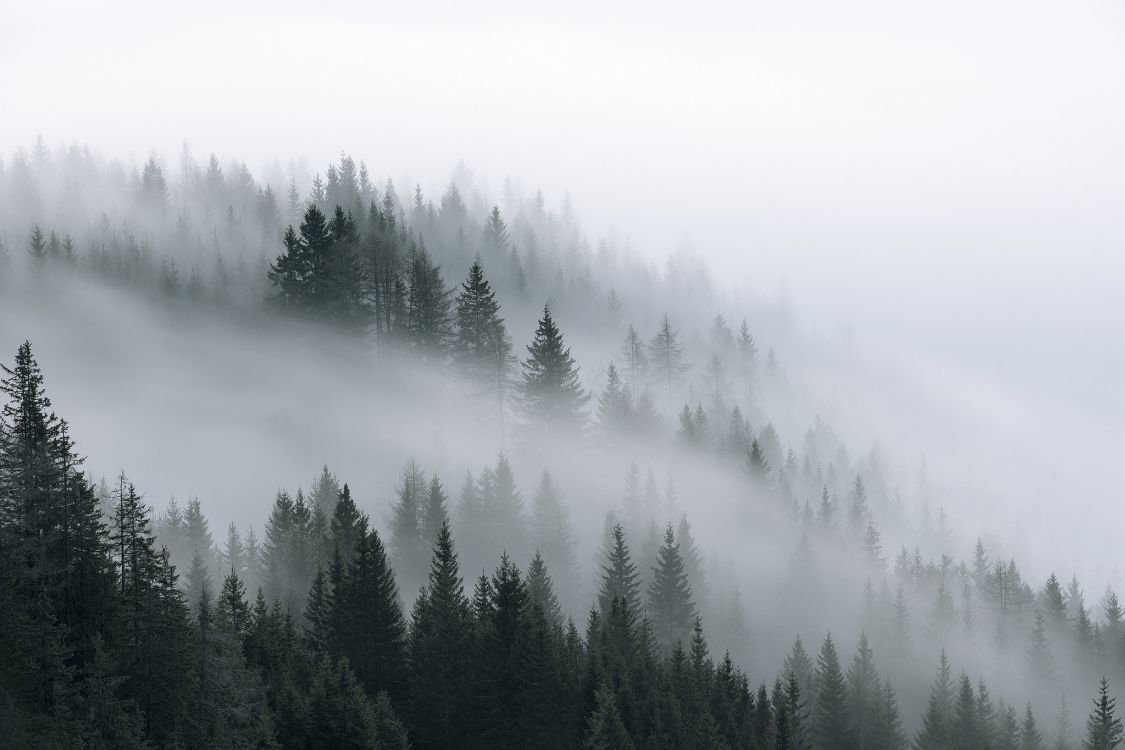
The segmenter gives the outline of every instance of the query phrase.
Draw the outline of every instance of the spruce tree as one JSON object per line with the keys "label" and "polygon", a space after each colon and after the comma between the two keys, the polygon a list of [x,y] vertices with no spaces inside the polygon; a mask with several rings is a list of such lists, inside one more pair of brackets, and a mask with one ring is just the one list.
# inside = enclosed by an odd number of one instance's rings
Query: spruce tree
{"label": "spruce tree", "polygon": [[467,701],[469,633],[469,604],[465,596],[451,533],[446,523],[439,530],[433,553],[427,586],[414,604],[409,641],[410,684],[409,689],[409,714],[419,748],[454,748],[463,746],[467,729]]}
{"label": "spruce tree", "polygon": [[523,379],[521,386],[522,411],[529,437],[581,435],[586,418],[582,408],[588,398],[581,385],[576,364],[551,313],[549,306],[545,306],[532,342],[527,348],[530,357],[522,363]]}
{"label": "spruce tree", "polygon": [[337,624],[339,646],[353,668],[358,680],[371,695],[385,689],[394,698],[401,696],[404,688],[404,671],[406,656],[406,627],[398,602],[398,589],[381,539],[375,530],[370,530],[357,545],[354,557],[349,564],[334,600],[334,619]]}
{"label": "spruce tree", "polygon": [[673,383],[679,379],[680,375],[688,367],[682,362],[683,354],[683,348],[678,339],[678,334],[671,324],[666,314],[662,320],[660,328],[649,345],[648,358],[652,365],[666,385],[669,395],[671,395]]}
{"label": "spruce tree", "polygon": [[472,266],[455,301],[456,334],[453,347],[455,361],[460,369],[471,381],[480,395],[491,400],[497,417],[502,425],[509,398],[510,382],[515,360],[512,350],[512,344],[503,319],[499,314],[500,306],[494,291],[485,277],[479,257]]}
{"label": "spruce tree", "polygon": [[814,746],[820,750],[832,750],[843,746],[848,724],[847,697],[847,688],[840,664],[837,650],[830,634],[827,634],[817,658],[815,709],[813,713],[813,726]]}
{"label": "spruce tree", "polygon": [[602,581],[598,596],[599,607],[603,617],[608,617],[613,600],[618,599],[624,602],[629,612],[634,616],[639,612],[640,602],[640,588],[639,577],[636,566],[632,563],[629,549],[622,526],[618,524],[612,528],[611,544],[602,567]]}
{"label": "spruce tree", "polygon": [[616,705],[612,688],[607,684],[602,684],[595,693],[595,709],[588,719],[586,734],[582,746],[584,750],[633,750],[635,746],[626,729]]}
{"label": "spruce tree", "polygon": [[1112,750],[1121,744],[1123,731],[1122,720],[1115,715],[1116,699],[1110,696],[1107,678],[1102,677],[1099,685],[1098,696],[1093,700],[1094,706],[1087,720],[1087,730],[1083,745],[1084,750]]}
{"label": "spruce tree", "polygon": [[578,577],[575,549],[576,542],[572,525],[566,508],[559,497],[558,489],[550,473],[545,470],[541,476],[532,504],[530,523],[531,546],[542,558],[545,565],[552,573],[555,592],[558,596],[562,610],[569,612],[577,611],[579,604]]}
{"label": "spruce tree", "polygon": [[527,581],[528,594],[530,602],[539,606],[548,625],[561,628],[563,624],[562,611],[555,593],[552,579],[541,554],[537,550],[528,568]]}
{"label": "spruce tree", "polygon": [[922,726],[915,735],[914,745],[917,750],[945,750],[953,740],[952,730],[953,708],[953,690],[948,659],[943,649],[940,654],[938,670],[922,720]]}
{"label": "spruce tree", "polygon": [[657,644],[668,654],[677,643],[686,642],[696,616],[696,611],[679,544],[675,539],[671,524],[666,529],[656,565],[653,569],[653,578],[648,590],[648,614],[652,621],[653,631]]}
{"label": "spruce tree", "polygon": [[1020,730],[1020,739],[1019,750],[1043,750],[1043,741],[1042,734],[1038,728],[1036,723],[1031,704],[1026,705],[1024,718]]}
{"label": "spruce tree", "polygon": [[869,644],[866,632],[860,634],[853,663],[846,674],[848,705],[847,703],[848,722],[846,728],[846,736],[848,747],[860,749],[872,747],[882,707],[881,684],[875,665],[873,652]]}

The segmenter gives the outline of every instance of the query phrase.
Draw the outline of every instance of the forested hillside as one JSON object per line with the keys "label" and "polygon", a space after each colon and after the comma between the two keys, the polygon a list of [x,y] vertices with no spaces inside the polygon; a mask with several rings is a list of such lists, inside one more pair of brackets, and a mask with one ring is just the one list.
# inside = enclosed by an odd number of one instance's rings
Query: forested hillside
{"label": "forested hillside", "polygon": [[[977,539],[973,518],[949,518],[943,501],[962,485],[932,474],[913,441],[879,433],[886,379],[856,385],[854,354],[808,333],[784,307],[719,291],[703,263],[685,249],[660,270],[614,240],[588,240],[567,197],[557,207],[509,182],[494,205],[461,166],[438,199],[416,187],[407,198],[345,154],[320,177],[293,165],[257,179],[244,164],[198,163],[186,147],[174,171],[155,155],[134,170],[76,147],[53,151],[41,143],[0,166],[0,283],[6,310],[30,320],[67,313],[78,334],[109,319],[122,330],[120,378],[140,360],[128,342],[130,330],[193,349],[178,365],[257,398],[250,409],[297,418],[264,422],[285,453],[286,479],[262,474],[252,444],[237,446],[256,499],[234,493],[157,499],[130,481],[129,455],[117,456],[110,425],[76,425],[111,463],[87,461],[47,394],[54,368],[96,373],[106,358],[95,349],[46,355],[24,342],[4,370],[0,449],[0,579],[0,731],[17,747],[161,747],[1018,748],[1117,747],[1123,735],[1113,692],[1125,677],[1125,616],[1114,590],[1069,576],[1031,580],[1011,554]],[[232,421],[219,403],[183,427],[208,441]],[[339,462],[365,467],[360,478],[337,472]],[[168,462],[191,461],[191,450],[164,452]]]}

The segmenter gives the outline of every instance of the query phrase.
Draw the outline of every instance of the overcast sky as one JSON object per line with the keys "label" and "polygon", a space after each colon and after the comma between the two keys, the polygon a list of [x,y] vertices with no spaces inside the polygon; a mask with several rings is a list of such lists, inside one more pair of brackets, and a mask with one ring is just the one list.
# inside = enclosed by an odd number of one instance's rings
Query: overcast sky
{"label": "overcast sky", "polygon": [[875,341],[902,342],[954,364],[1035,416],[1035,429],[1067,429],[1104,445],[1071,470],[1097,473],[1108,456],[1125,454],[1125,345],[1121,330],[1125,312],[1125,4],[1119,0],[858,0],[774,0],[678,3],[573,1],[531,11],[524,2],[196,2],[171,4],[122,0],[0,2],[0,156],[42,134],[50,142],[86,141],[103,153],[141,158],[153,147],[172,157],[185,137],[198,152],[244,159],[253,167],[299,155],[320,169],[342,149],[366,160],[376,174],[407,175],[436,190],[460,158],[495,187],[508,175],[557,199],[568,188],[589,228],[630,237],[636,249],[661,259],[686,239],[728,280],[770,297],[784,285],[798,310],[825,326],[844,323]]}

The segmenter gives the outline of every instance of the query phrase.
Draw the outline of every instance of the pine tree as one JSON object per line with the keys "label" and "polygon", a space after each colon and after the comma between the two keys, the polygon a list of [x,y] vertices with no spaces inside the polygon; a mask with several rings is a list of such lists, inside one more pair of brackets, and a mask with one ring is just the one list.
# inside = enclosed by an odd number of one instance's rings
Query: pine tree
{"label": "pine tree", "polygon": [[1054,663],[1046,631],[1046,622],[1042,611],[1038,606],[1035,610],[1034,626],[1030,636],[1030,642],[1027,648],[1027,664],[1030,675],[1033,679],[1045,682],[1052,681],[1054,674]]}
{"label": "pine tree", "polygon": [[533,341],[527,348],[530,356],[523,364],[523,380],[521,387],[523,415],[530,435],[573,435],[582,433],[586,418],[581,408],[589,398],[582,389],[575,360],[564,343],[562,334],[553,319],[549,306],[545,306]]}
{"label": "pine tree", "polygon": [[307,740],[309,749],[322,750],[376,750],[375,720],[369,701],[351,669],[347,659],[343,658],[334,664],[328,657],[324,657],[317,668],[308,698],[308,713]]}
{"label": "pine tree", "polygon": [[657,644],[668,654],[675,645],[686,641],[696,617],[696,610],[679,544],[675,539],[671,524],[666,529],[656,565],[653,569],[653,578],[648,590],[648,613],[652,621],[653,631]]}
{"label": "pine tree", "polygon": [[665,382],[670,396],[673,384],[677,381],[680,375],[687,367],[682,361],[683,349],[678,339],[678,335],[666,314],[662,320],[659,330],[649,345],[648,357],[654,369],[658,371]]}
{"label": "pine tree", "polygon": [[514,557],[525,560],[528,555],[528,533],[522,495],[516,484],[513,470],[506,455],[500,454],[495,469],[490,473],[491,482],[482,494],[485,513],[490,522],[493,545],[498,544]]}
{"label": "pine tree", "polygon": [[508,252],[510,237],[508,229],[501,215],[499,206],[493,206],[490,212],[482,233],[481,242],[482,255],[498,259],[504,258]]}
{"label": "pine tree", "polygon": [[632,402],[630,394],[626,386],[622,383],[615,364],[611,362],[607,368],[606,375],[607,379],[605,388],[598,398],[597,417],[598,426],[604,438],[608,440],[624,435],[630,431],[632,416]]}
{"label": "pine tree", "polygon": [[1121,744],[1123,731],[1122,720],[1115,715],[1115,707],[1116,699],[1110,696],[1109,691],[1108,680],[1102,676],[1099,686],[1098,697],[1093,700],[1094,707],[1087,720],[1087,732],[1083,744],[1084,750],[1112,750]]}
{"label": "pine tree", "polygon": [[955,747],[976,747],[981,728],[977,710],[976,695],[971,681],[966,674],[962,673],[959,682],[957,699],[953,708],[952,721],[949,729],[950,733],[950,738]]}
{"label": "pine tree", "polygon": [[584,750],[632,750],[635,746],[626,729],[616,705],[612,688],[606,684],[602,684],[595,693],[595,709],[588,719],[586,734],[582,746]]}
{"label": "pine tree", "polygon": [[953,740],[952,730],[953,710],[953,690],[948,659],[943,649],[940,654],[938,670],[922,720],[922,726],[915,735],[914,745],[917,750],[945,750]]}
{"label": "pine tree", "polygon": [[349,564],[334,600],[334,619],[338,629],[337,637],[343,654],[353,667],[358,680],[371,695],[385,689],[394,699],[402,694],[404,679],[406,626],[398,603],[398,589],[381,539],[376,531],[370,530],[357,545],[354,557]]}
{"label": "pine tree", "polygon": [[403,471],[397,502],[392,506],[391,537],[392,560],[397,574],[408,591],[413,593],[424,579],[426,548],[420,523],[427,494],[427,488],[423,471],[412,459]]}
{"label": "pine tree", "polygon": [[897,699],[893,686],[889,680],[884,682],[880,697],[880,706],[875,725],[872,733],[870,747],[876,750],[903,750],[907,745],[906,738],[902,728]]}
{"label": "pine tree", "polygon": [[613,600],[620,599],[625,603],[628,611],[634,616],[639,612],[640,602],[640,585],[636,566],[632,563],[629,548],[626,542],[623,528],[618,523],[612,530],[611,546],[606,556],[606,562],[602,567],[603,577],[598,597],[600,610],[603,617],[608,617]]}
{"label": "pine tree", "polygon": [[643,341],[632,324],[630,323],[622,347],[622,360],[630,389],[633,393],[637,393],[647,374],[648,364],[647,350]]}
{"label": "pine tree", "polygon": [[1043,741],[1042,734],[1038,728],[1033,713],[1031,704],[1029,702],[1026,706],[1024,719],[1020,729],[1020,739],[1019,750],[1043,750]]}
{"label": "pine tree", "polygon": [[47,249],[47,243],[45,235],[42,229],[37,224],[32,227],[29,238],[28,247],[28,253],[30,262],[33,269],[41,269],[45,265],[48,256]]}
{"label": "pine tree", "polygon": [[421,515],[420,531],[423,543],[431,548],[437,543],[439,533],[442,527],[447,525],[449,521],[446,495],[438,478],[434,474],[429,485]]}
{"label": "pine tree", "polygon": [[528,569],[527,580],[527,587],[530,602],[539,606],[548,625],[561,628],[563,624],[562,613],[547,566],[540,554],[537,550]]}
{"label": "pine tree", "polygon": [[448,525],[442,524],[434,548],[427,586],[416,601],[413,611],[409,643],[410,684],[409,691],[410,707],[409,714],[419,748],[454,748],[463,746],[467,729],[467,688],[469,608],[459,573],[457,557]]}
{"label": "pine tree", "polygon": [[553,572],[553,585],[563,611],[575,611],[579,605],[578,578],[574,531],[568,514],[558,495],[558,489],[550,473],[544,470],[533,499],[530,523],[531,547],[541,556],[546,567]]}
{"label": "pine tree", "polygon": [[453,290],[446,288],[439,269],[423,246],[412,250],[408,272],[407,323],[405,333],[409,346],[429,361],[436,361],[443,356],[453,334],[452,330],[453,322],[451,307]]}
{"label": "pine tree", "polygon": [[847,701],[847,690],[834,641],[829,633],[824,641],[817,659],[815,709],[813,713],[813,724],[814,746],[819,749],[826,750],[842,747],[848,722]]}
{"label": "pine tree", "polygon": [[502,432],[509,398],[510,384],[515,358],[512,352],[512,344],[503,319],[499,314],[500,307],[495,293],[486,279],[479,258],[474,263],[456,298],[454,316],[456,331],[453,348],[454,359],[463,373],[473,382],[480,395],[492,401]]}
{"label": "pine tree", "polygon": [[872,747],[882,707],[881,684],[875,665],[873,652],[869,644],[866,632],[860,634],[853,662],[846,675],[848,704],[848,722],[846,728],[848,747],[860,749]]}

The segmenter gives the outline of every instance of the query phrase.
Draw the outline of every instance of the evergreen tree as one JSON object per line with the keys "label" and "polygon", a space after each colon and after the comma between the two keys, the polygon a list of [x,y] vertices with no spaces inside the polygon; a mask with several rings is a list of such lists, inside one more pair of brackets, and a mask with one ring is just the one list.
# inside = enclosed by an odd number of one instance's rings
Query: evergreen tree
{"label": "evergreen tree", "polygon": [[663,544],[660,549],[657,564],[653,569],[653,578],[648,590],[648,614],[652,621],[654,635],[657,643],[665,652],[669,652],[676,644],[686,641],[696,617],[696,611],[679,544],[675,539],[670,523],[665,530]]}
{"label": "evergreen tree", "polygon": [[347,657],[360,683],[371,695],[385,689],[393,700],[403,693],[406,655],[406,627],[398,602],[398,589],[381,539],[376,531],[370,530],[357,544],[356,550],[335,596],[333,617],[342,654]]}
{"label": "evergreen tree", "polygon": [[427,488],[422,469],[411,459],[403,471],[397,502],[392,506],[391,535],[392,558],[396,572],[409,592],[413,593],[424,579],[426,545],[422,535],[421,522],[424,504],[427,500]]}
{"label": "evergreen tree", "polygon": [[687,367],[682,361],[683,353],[683,348],[678,339],[678,334],[671,324],[666,314],[662,320],[659,330],[649,345],[648,358],[665,383],[670,396],[673,384]]}
{"label": "evergreen tree", "polygon": [[37,224],[32,227],[29,238],[28,247],[28,254],[31,265],[33,269],[41,269],[46,263],[48,257],[46,236],[42,229]]}
{"label": "evergreen tree", "polygon": [[539,606],[548,625],[561,628],[563,624],[562,613],[547,566],[540,554],[537,550],[528,569],[527,582],[527,588],[530,602]]}
{"label": "evergreen tree", "polygon": [[846,729],[848,725],[847,689],[834,642],[830,634],[825,639],[817,659],[815,709],[813,713],[813,723],[814,747],[825,750],[831,750],[843,746]]}
{"label": "evergreen tree", "polygon": [[881,683],[875,665],[873,652],[869,644],[867,635],[864,631],[860,636],[853,662],[846,675],[848,705],[847,709],[848,719],[846,730],[847,747],[861,749],[873,747],[882,706]]}
{"label": "evergreen tree", "polygon": [[647,350],[643,341],[632,324],[630,323],[622,347],[622,360],[629,387],[633,393],[637,393],[647,374],[648,364]]}
{"label": "evergreen tree", "polygon": [[1103,676],[1099,685],[1098,697],[1093,700],[1094,707],[1087,720],[1087,732],[1083,744],[1084,750],[1112,750],[1121,744],[1123,731],[1121,719],[1116,717],[1115,712],[1116,699],[1109,695],[1108,680]]}
{"label": "evergreen tree", "polygon": [[632,750],[635,746],[625,727],[615,703],[613,692],[609,685],[602,684],[595,693],[595,708],[587,721],[587,730],[582,746],[584,750]]}
{"label": "evergreen tree", "polygon": [[940,655],[938,670],[922,720],[922,726],[915,735],[914,744],[916,750],[945,750],[953,740],[952,730],[953,690],[948,659],[943,649]]}
{"label": "evergreen tree", "polygon": [[499,316],[500,306],[494,291],[485,277],[479,258],[471,266],[467,279],[462,283],[455,305],[456,336],[454,342],[454,358],[462,372],[475,384],[481,395],[490,398],[495,406],[495,413],[502,427],[509,396],[511,378],[515,360],[512,350],[512,344],[503,319]]}
{"label": "evergreen tree", "polygon": [[1026,706],[1024,719],[1020,729],[1020,739],[1019,750],[1043,750],[1043,740],[1042,735],[1036,724],[1031,704],[1029,702]]}
{"label": "evergreen tree", "polygon": [[448,525],[444,523],[439,531],[433,554],[427,586],[414,604],[409,642],[410,685],[409,689],[410,707],[409,714],[418,746],[422,748],[454,748],[463,746],[467,729],[467,690],[469,603],[465,597],[452,537]]}
{"label": "evergreen tree", "polygon": [[613,600],[619,599],[625,603],[627,611],[635,615],[639,612],[640,600],[640,585],[636,566],[632,563],[629,548],[626,542],[623,528],[618,524],[613,527],[611,545],[602,568],[602,581],[598,596],[599,607],[603,617],[608,617]]}
{"label": "evergreen tree", "polygon": [[566,509],[559,498],[558,489],[550,473],[544,470],[533,499],[530,523],[531,546],[542,559],[547,569],[553,571],[553,583],[562,611],[575,611],[579,605],[578,578],[574,532]]}
{"label": "evergreen tree", "polygon": [[527,348],[530,356],[523,364],[523,380],[521,387],[523,414],[530,435],[569,435],[580,434],[584,428],[585,418],[582,408],[588,398],[582,389],[575,360],[564,343],[562,334],[553,319],[549,306],[545,307],[532,343]]}
{"label": "evergreen tree", "polygon": [[607,379],[605,388],[598,398],[597,419],[599,428],[604,438],[610,439],[624,435],[629,431],[630,427],[632,412],[631,396],[627,388],[622,382],[615,365],[611,362],[608,366],[606,373]]}

